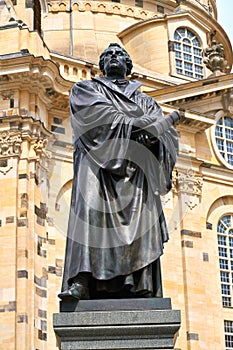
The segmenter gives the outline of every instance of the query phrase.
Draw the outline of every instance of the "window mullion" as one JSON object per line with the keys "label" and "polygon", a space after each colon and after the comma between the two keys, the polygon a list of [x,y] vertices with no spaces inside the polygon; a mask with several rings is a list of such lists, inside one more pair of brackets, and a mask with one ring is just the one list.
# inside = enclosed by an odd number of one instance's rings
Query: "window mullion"
{"label": "window mullion", "polygon": [[226,131],[225,124],[223,121],[223,135],[224,149],[224,158],[227,163],[228,157],[227,159],[227,154],[226,139]]}

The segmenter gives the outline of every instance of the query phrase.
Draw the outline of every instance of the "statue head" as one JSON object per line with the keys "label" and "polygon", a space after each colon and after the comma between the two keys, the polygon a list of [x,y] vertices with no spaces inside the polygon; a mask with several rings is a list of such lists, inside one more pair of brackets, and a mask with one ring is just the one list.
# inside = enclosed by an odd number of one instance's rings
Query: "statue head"
{"label": "statue head", "polygon": [[106,50],[100,55],[99,65],[100,69],[104,75],[106,75],[105,68],[105,57],[107,56],[108,52],[115,49],[116,50],[122,54],[125,60],[126,66],[126,70],[125,74],[126,76],[130,74],[133,66],[132,61],[129,55],[126,50],[117,43],[110,43],[110,44]]}

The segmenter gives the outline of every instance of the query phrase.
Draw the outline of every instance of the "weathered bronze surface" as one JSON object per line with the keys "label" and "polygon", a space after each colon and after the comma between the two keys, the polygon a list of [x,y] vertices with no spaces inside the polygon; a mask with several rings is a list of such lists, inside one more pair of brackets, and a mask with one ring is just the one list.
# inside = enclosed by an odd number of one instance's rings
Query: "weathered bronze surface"
{"label": "weathered bronze surface", "polygon": [[171,175],[178,153],[178,135],[173,126],[180,118],[179,112],[173,112],[165,117],[156,101],[138,90],[141,84],[134,80],[127,80],[126,76],[131,72],[132,62],[127,52],[117,44],[111,44],[100,57],[100,66],[104,77],[96,77],[89,81],[78,82],[73,87],[70,98],[71,112],[71,120],[74,138],[74,176],[68,230],[62,291],[59,295],[61,299],[70,297],[79,299],[98,298],[162,297],[162,289],[160,267],[160,257],[163,252],[163,245],[168,239],[168,233],[159,195],[166,194],[171,188]]}

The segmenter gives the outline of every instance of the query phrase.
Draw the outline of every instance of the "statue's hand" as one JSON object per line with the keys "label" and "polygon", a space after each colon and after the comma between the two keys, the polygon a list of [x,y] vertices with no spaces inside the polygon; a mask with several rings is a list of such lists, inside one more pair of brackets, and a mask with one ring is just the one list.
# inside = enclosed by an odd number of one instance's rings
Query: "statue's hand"
{"label": "statue's hand", "polygon": [[179,121],[180,122],[184,120],[185,118],[185,109],[186,108],[180,107],[178,111],[180,116]]}
{"label": "statue's hand", "polygon": [[138,136],[137,134],[136,141],[137,142],[144,145],[144,146],[149,147],[151,146],[153,142],[148,134],[144,133],[140,133]]}
{"label": "statue's hand", "polygon": [[179,122],[185,119],[185,109],[181,107],[181,108],[178,109],[180,110],[176,110],[172,112],[168,115],[165,116],[166,119],[170,121],[174,125],[178,124]]}

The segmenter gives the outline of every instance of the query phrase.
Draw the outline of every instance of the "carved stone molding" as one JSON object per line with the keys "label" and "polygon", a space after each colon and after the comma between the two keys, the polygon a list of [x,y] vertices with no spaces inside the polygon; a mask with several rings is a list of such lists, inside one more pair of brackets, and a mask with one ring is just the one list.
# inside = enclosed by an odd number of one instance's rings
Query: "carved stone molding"
{"label": "carved stone molding", "polygon": [[0,133],[0,157],[3,156],[9,156],[20,155],[21,151],[21,144],[22,142],[21,133],[17,132],[12,133],[9,131],[5,131]]}
{"label": "carved stone molding", "polygon": [[[135,6],[128,6],[124,4],[112,2],[85,1],[73,1],[73,11],[77,11],[82,12],[89,11],[95,13],[102,12],[100,13],[115,14],[124,16],[133,17],[139,19],[145,19],[154,16],[154,12],[134,7]],[[67,12],[70,10],[70,6],[69,1],[65,0],[66,1],[50,1],[48,4],[49,12]]]}

